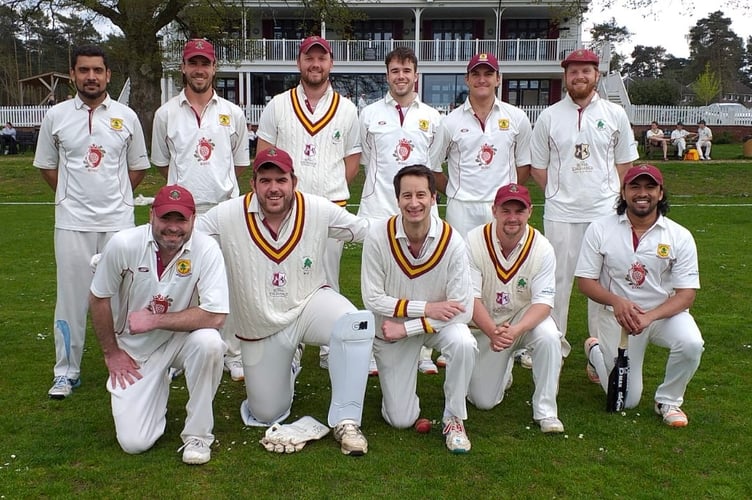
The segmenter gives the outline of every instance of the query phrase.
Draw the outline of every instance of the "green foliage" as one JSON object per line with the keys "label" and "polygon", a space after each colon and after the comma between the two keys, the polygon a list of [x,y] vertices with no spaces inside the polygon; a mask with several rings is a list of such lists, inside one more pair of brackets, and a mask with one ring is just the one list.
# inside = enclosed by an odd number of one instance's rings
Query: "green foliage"
{"label": "green foliage", "polygon": [[718,79],[721,90],[731,90],[742,77],[740,70],[743,64],[744,50],[742,39],[731,30],[731,19],[725,17],[721,10],[712,13],[706,18],[701,19],[690,30],[690,62],[688,74],[689,78],[693,80],[708,72],[708,66]]}
{"label": "green foliage", "polygon": [[592,40],[591,48],[597,47],[601,45],[605,42],[610,42],[612,47],[611,61],[609,71],[618,71],[621,67],[625,59],[625,55],[615,52],[615,45],[630,40],[632,33],[624,26],[617,25],[615,18],[612,17],[608,22],[597,24],[590,29],[591,40]]}
{"label": "green foliage", "polygon": [[710,62],[705,66],[705,70],[691,86],[694,92],[695,92],[696,100],[703,105],[707,105],[722,91],[720,77],[711,68]]}
{"label": "green foliage", "polygon": [[[83,365],[83,385],[66,401],[50,401],[45,394],[52,379],[53,341],[51,327],[55,296],[52,193],[32,166],[29,154],[14,158],[0,156],[0,215],[3,225],[0,265],[0,330],[3,378],[0,387],[0,497],[11,498],[409,498],[657,498],[669,491],[676,498],[748,498],[752,442],[747,415],[752,399],[748,386],[752,347],[747,303],[752,290],[749,274],[752,179],[749,162],[667,162],[661,164],[672,205],[670,216],[689,228],[697,241],[703,287],[692,310],[707,343],[700,368],[688,388],[684,407],[691,422],[686,429],[668,429],[652,411],[652,394],[662,378],[667,350],[650,346],[644,363],[645,392],[638,408],[614,415],[604,413],[604,391],[586,381],[581,343],[586,335],[585,300],[574,291],[569,336],[575,348],[562,368],[558,404],[566,435],[543,436],[532,421],[530,402],[533,387],[531,372],[514,367],[514,384],[498,407],[484,412],[469,406],[468,432],[474,448],[467,456],[453,456],[445,450],[438,425],[427,435],[389,428],[381,417],[379,379],[369,378],[362,426],[370,442],[369,454],[359,459],[343,457],[331,435],[309,445],[298,454],[281,456],[265,452],[257,442],[265,430],[243,426],[237,410],[245,389],[225,376],[213,404],[216,436],[211,463],[198,467],[182,465],[178,452],[187,396],[184,377],[171,383],[166,433],[149,452],[133,456],[122,453],[115,439],[102,354],[90,329]],[[326,422],[329,388],[328,373],[318,368],[317,349],[309,347],[305,354],[291,419],[309,415]],[[443,407],[443,374],[438,376],[417,376],[422,415],[438,421]],[[358,301],[359,245],[347,246],[343,260],[343,291]],[[150,196],[165,182],[153,171],[138,192]],[[531,186],[536,207],[532,224],[541,228],[542,192]],[[136,207],[138,223],[146,221],[147,207]],[[22,206],[6,202],[37,202]]]}
{"label": "green foliage", "polygon": [[636,105],[677,105],[681,98],[681,92],[679,84],[675,81],[664,79],[641,79],[630,82],[628,90],[631,102]]}

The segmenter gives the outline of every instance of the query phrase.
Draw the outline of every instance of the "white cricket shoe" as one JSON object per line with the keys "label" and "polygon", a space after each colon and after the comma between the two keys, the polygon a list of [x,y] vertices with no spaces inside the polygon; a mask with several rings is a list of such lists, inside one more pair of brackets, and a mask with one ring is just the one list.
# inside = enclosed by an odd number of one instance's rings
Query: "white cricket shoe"
{"label": "white cricket shoe", "polygon": [[367,453],[368,448],[368,444],[358,425],[353,420],[343,420],[334,427],[333,434],[336,441],[340,443],[341,447],[341,452],[346,455],[353,456],[361,456]]}
{"label": "white cricket shoe", "polygon": [[183,451],[182,457],[182,461],[187,464],[196,465],[204,464],[210,461],[211,453],[209,445],[202,439],[194,437],[189,437],[188,440],[177,451]]}
{"label": "white cricket shoe", "polygon": [[53,384],[48,392],[48,396],[52,399],[62,400],[71,395],[73,390],[81,385],[80,378],[74,380],[70,379],[65,376],[56,376],[53,380]]}
{"label": "white cricket shoe", "polygon": [[543,433],[560,433],[564,432],[564,427],[562,422],[556,417],[547,417],[537,421]]}
{"label": "white cricket shoe", "polygon": [[448,450],[455,454],[468,453],[471,448],[471,444],[466,434],[462,419],[453,416],[443,418],[444,427],[443,432]]}
{"label": "white cricket shoe", "polygon": [[232,380],[237,382],[244,381],[244,371],[242,363],[240,360],[225,360],[224,367],[224,371],[229,372]]}

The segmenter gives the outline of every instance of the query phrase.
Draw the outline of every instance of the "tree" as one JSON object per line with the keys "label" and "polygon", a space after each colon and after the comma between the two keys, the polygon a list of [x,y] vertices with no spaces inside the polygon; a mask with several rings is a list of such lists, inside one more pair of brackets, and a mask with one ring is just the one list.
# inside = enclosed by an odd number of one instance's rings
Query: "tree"
{"label": "tree", "polygon": [[601,45],[605,42],[610,42],[612,48],[611,61],[609,71],[618,71],[621,67],[625,59],[625,55],[615,52],[615,45],[630,40],[632,33],[626,27],[617,25],[615,18],[612,17],[608,22],[594,25],[590,30],[591,39],[592,41],[591,48],[597,47]]}
{"label": "tree", "polygon": [[642,78],[660,78],[667,60],[666,49],[661,46],[651,47],[640,45],[636,45],[631,54],[632,62],[624,65],[624,70],[630,77],[635,79]]}
{"label": "tree", "polygon": [[678,104],[681,98],[681,90],[678,82],[660,78],[655,79],[649,78],[632,81],[629,87],[629,96],[632,104],[639,105],[658,105],[673,106]]}
{"label": "tree", "polygon": [[734,84],[742,79],[740,69],[743,65],[744,48],[741,40],[730,28],[731,20],[723,15],[723,11],[715,11],[706,18],[699,20],[694,27],[690,29],[690,63],[688,75],[693,80],[697,78],[703,73],[708,73],[708,67],[719,80],[720,90],[733,88]]}
{"label": "tree", "polygon": [[712,70],[709,63],[707,63],[704,72],[700,74],[697,80],[690,85],[695,93],[697,101],[707,106],[722,90],[721,81],[717,74]]}

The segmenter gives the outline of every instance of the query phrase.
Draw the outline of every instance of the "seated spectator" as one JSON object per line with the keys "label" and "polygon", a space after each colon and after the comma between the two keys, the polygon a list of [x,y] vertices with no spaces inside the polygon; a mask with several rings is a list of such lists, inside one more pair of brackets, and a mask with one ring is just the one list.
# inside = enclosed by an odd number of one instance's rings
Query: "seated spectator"
{"label": "seated spectator", "polygon": [[17,141],[16,130],[11,123],[12,122],[7,122],[0,133],[0,148],[4,154],[17,154]]}
{"label": "seated spectator", "polygon": [[656,120],[651,123],[651,129],[647,130],[646,134],[646,138],[649,144],[661,147],[663,152],[663,161],[667,160],[668,140],[665,136],[663,131],[659,129]]}
{"label": "seated spectator", "polygon": [[697,147],[699,154],[701,160],[709,160],[711,159],[710,155],[713,137],[711,129],[706,126],[705,120],[701,120],[698,122],[697,143]]}
{"label": "seated spectator", "polygon": [[686,140],[692,137],[697,135],[690,132],[683,128],[683,123],[678,120],[676,128],[671,134],[671,141],[675,146],[677,150],[677,156],[680,160],[684,158],[684,153],[686,149]]}
{"label": "seated spectator", "polygon": [[249,154],[251,158],[255,157],[258,137],[254,128],[255,126],[248,122],[247,127],[249,139]]}

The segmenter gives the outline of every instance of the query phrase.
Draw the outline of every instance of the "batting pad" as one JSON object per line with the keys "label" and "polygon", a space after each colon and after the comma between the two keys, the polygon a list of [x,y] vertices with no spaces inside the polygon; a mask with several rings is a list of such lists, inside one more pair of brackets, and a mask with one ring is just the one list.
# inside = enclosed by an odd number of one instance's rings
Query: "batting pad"
{"label": "batting pad", "polygon": [[361,422],[363,401],[368,377],[368,372],[375,330],[373,314],[365,309],[348,313],[339,318],[334,324],[329,345],[329,372],[332,389],[332,398],[328,418],[329,426],[334,426],[345,419],[352,420],[359,426]]}
{"label": "batting pad", "polygon": [[328,433],[330,429],[312,417],[308,416],[304,416],[295,422],[288,424],[275,424],[267,429],[265,435],[259,442],[267,451],[279,453],[294,453],[301,450],[309,440],[317,440],[323,437]]}

